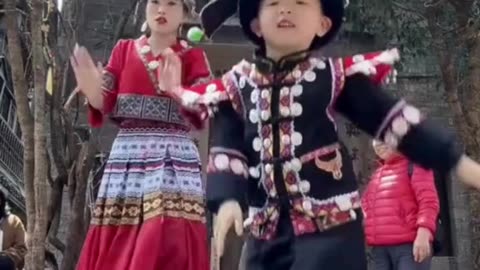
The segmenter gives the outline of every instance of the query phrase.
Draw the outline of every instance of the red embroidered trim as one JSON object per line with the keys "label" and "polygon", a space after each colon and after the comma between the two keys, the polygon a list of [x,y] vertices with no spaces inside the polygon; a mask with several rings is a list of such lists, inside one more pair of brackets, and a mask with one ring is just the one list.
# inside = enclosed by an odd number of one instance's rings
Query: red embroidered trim
{"label": "red embroidered trim", "polygon": [[327,146],[324,146],[308,153],[301,156],[300,159],[302,163],[306,163],[313,160],[317,157],[320,157],[331,153],[340,148],[340,144],[339,143],[335,143]]}
{"label": "red embroidered trim", "polygon": [[[351,201],[351,208],[343,211],[340,210],[335,200],[335,196],[327,200],[317,201],[313,201],[312,209],[313,215],[305,213],[301,205],[301,198],[293,202],[294,208],[290,210],[290,216],[292,220],[295,235],[300,235],[317,232],[325,231],[330,229],[353,221],[357,219],[355,209],[360,209],[360,196],[358,192],[354,192],[351,194],[347,194],[336,197],[345,196]],[[275,236],[279,215],[279,205],[271,202],[267,202],[266,206],[257,212],[253,217],[253,221],[250,228],[252,235],[257,238],[265,240],[270,240]],[[300,201],[300,207],[298,204]]]}

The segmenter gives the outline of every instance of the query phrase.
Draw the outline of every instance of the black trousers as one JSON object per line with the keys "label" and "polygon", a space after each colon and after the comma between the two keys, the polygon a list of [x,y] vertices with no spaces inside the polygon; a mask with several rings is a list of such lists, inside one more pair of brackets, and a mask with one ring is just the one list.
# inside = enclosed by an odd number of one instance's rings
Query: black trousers
{"label": "black trousers", "polygon": [[15,264],[13,260],[9,257],[7,255],[3,254],[0,253],[0,270],[15,270]]}
{"label": "black trousers", "polygon": [[[249,237],[247,241],[246,270],[347,270],[367,270],[367,264],[363,230],[361,218],[356,221],[337,227],[325,232],[311,234],[295,237],[288,213],[281,211],[277,234],[275,238],[269,241],[260,240]],[[362,213],[357,213],[360,218]]]}

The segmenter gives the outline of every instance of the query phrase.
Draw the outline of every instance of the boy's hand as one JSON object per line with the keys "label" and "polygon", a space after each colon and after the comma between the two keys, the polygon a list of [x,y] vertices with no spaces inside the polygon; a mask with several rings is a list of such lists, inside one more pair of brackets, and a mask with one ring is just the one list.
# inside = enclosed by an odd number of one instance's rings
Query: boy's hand
{"label": "boy's hand", "polygon": [[232,200],[225,202],[220,206],[214,226],[214,242],[216,250],[216,254],[219,258],[223,255],[226,236],[230,228],[234,225],[236,233],[240,237],[243,233],[243,216],[242,211],[238,202]]}
{"label": "boy's hand", "polygon": [[460,160],[455,170],[456,174],[459,178],[460,181],[469,186],[478,189],[476,190],[480,190],[480,164],[469,158],[468,156],[464,155]]}

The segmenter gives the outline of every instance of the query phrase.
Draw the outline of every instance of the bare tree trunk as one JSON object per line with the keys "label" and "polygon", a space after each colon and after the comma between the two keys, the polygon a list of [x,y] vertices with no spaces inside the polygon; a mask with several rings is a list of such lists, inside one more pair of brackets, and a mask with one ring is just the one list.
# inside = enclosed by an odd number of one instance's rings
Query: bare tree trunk
{"label": "bare tree trunk", "polygon": [[86,207],[86,198],[87,184],[88,180],[94,160],[95,150],[93,144],[89,141],[83,143],[77,159],[72,168],[74,172],[70,176],[75,178],[76,186],[74,198],[71,207],[71,212],[69,228],[66,241],[67,245],[66,251],[60,269],[63,270],[74,270],[84,241],[86,231],[85,230],[86,227],[84,223],[84,211],[80,211]]}
{"label": "bare tree trunk", "polygon": [[[456,11],[457,25],[458,31],[456,34],[457,47],[453,47],[449,44],[452,40],[445,40],[450,37],[444,35],[442,30],[437,22],[439,16],[445,6],[439,4],[430,6],[427,10],[427,15],[429,30],[433,39],[439,46],[435,51],[439,62],[448,103],[450,108],[454,114],[454,122],[465,146],[465,151],[476,160],[480,160],[480,46],[480,35],[476,29],[470,25],[469,18],[472,1],[462,2],[450,1],[454,6]],[[470,194],[470,213],[471,219],[470,224],[472,236],[477,235],[480,231],[480,195],[477,191]],[[466,49],[468,56],[468,66],[467,73],[462,84],[461,80],[458,76],[459,73],[458,66],[455,62],[456,54],[456,50],[462,50]],[[471,244],[471,253],[473,261],[472,265],[474,270],[480,270],[480,245],[478,237],[473,237]],[[459,94],[460,90],[464,95],[464,99],[460,99]]]}
{"label": "bare tree trunk", "polygon": [[40,0],[31,0],[32,9],[31,14],[32,47],[34,83],[35,94],[34,95],[34,128],[35,166],[34,171],[35,193],[35,201],[36,209],[32,251],[33,263],[29,268],[33,270],[43,270],[45,259],[45,244],[47,224],[47,191],[48,187],[47,178],[47,172],[48,168],[46,147],[46,90],[45,86],[46,81],[45,62],[43,51],[43,45],[42,30],[43,22],[42,17],[44,5],[44,1]]}
{"label": "bare tree trunk", "polygon": [[[12,68],[13,83],[16,103],[17,115],[22,133],[23,147],[24,145],[23,160],[24,164],[23,168],[27,217],[27,247],[30,252],[32,248],[32,236],[34,231],[35,219],[34,168],[34,160],[33,117],[30,111],[28,97],[28,85],[24,75],[25,67],[23,62],[21,41],[20,41],[18,25],[18,13],[16,10],[16,0],[5,0],[7,34],[8,40],[9,62]],[[26,264],[31,266],[31,253],[29,252],[26,259]]]}
{"label": "bare tree trunk", "polygon": [[[465,95],[464,107],[466,108],[466,122],[468,122],[470,129],[471,143],[466,150],[468,154],[475,158],[476,160],[480,160],[480,35],[478,32],[476,36],[472,37],[471,46],[468,46],[469,56],[468,70],[466,89],[464,89]],[[480,195],[477,191],[470,194],[470,210],[472,235],[477,236],[480,232]],[[472,249],[473,269],[478,270],[480,269],[480,239],[473,236],[471,245]]]}

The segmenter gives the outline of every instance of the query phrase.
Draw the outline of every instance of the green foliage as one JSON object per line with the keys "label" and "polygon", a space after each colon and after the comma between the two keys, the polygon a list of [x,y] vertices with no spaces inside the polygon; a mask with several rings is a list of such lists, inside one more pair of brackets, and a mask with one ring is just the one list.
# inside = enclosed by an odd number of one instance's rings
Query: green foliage
{"label": "green foliage", "polygon": [[[453,0],[449,1],[427,0],[420,1],[416,0],[356,0],[351,2],[347,9],[347,24],[351,31],[372,34],[387,46],[400,48],[404,60],[403,63],[410,63],[416,59],[420,58],[431,57],[436,50],[450,48],[461,57],[462,44],[458,44],[458,38],[459,28],[457,20],[458,10],[455,9],[451,2],[466,6],[473,1],[472,7],[469,17],[473,20],[480,20],[480,1],[474,0]],[[441,31],[443,39],[439,42],[433,39],[427,22],[426,9],[432,5],[438,5],[441,9],[439,16],[433,19],[436,30]],[[448,45],[440,48],[439,43]]]}

